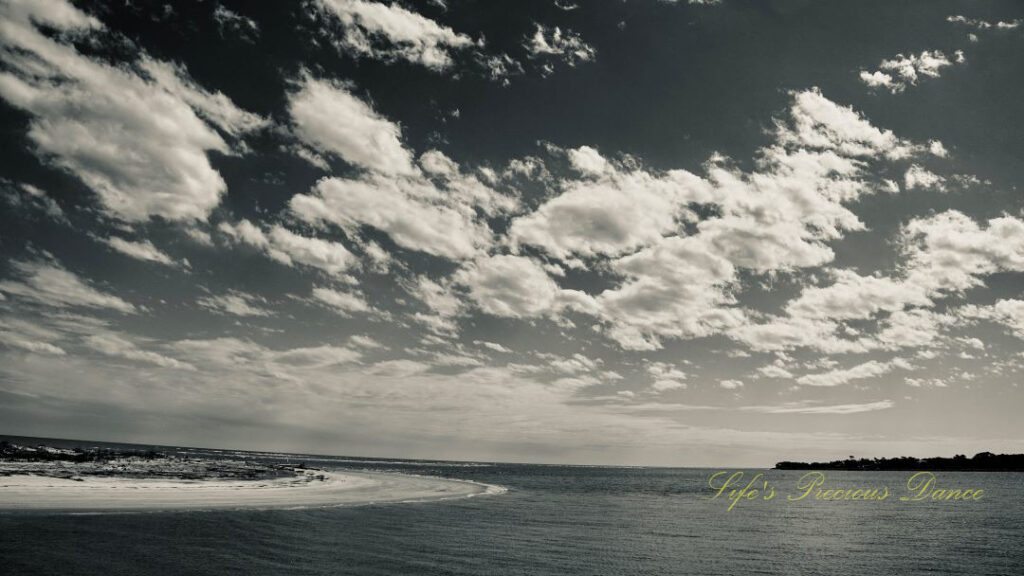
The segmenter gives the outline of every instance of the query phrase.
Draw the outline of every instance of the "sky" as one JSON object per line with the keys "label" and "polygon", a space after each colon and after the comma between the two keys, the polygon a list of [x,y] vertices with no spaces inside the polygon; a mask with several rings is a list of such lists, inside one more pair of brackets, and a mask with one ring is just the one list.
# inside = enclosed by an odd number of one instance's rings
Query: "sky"
{"label": "sky", "polygon": [[1024,131],[1024,5],[1011,1],[969,2],[450,0],[383,2],[364,0],[117,2],[2,0],[0,21],[0,434],[365,456],[549,463],[691,466],[769,466],[780,460],[1024,451],[1024,390]]}

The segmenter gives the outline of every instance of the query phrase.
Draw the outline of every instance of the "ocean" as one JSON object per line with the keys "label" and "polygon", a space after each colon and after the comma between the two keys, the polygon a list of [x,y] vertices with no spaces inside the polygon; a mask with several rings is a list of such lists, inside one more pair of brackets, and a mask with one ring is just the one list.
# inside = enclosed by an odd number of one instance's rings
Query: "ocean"
{"label": "ocean", "polygon": [[[155,447],[196,455],[305,464],[326,469],[392,471],[472,480],[507,487],[506,494],[448,501],[297,510],[172,512],[73,515],[48,513],[0,514],[0,572],[4,575],[335,575],[726,575],[769,574],[838,576],[940,574],[1021,576],[1024,572],[1024,474],[982,472],[936,473],[937,487],[984,489],[984,497],[977,501],[899,501],[911,472],[826,472],[828,488],[871,488],[885,485],[892,494],[886,501],[788,501],[804,471],[744,470],[748,478],[762,471],[778,492],[773,499],[740,500],[731,512],[725,495],[715,500],[707,482],[716,469],[603,467],[404,461]],[[100,443],[46,441],[50,445],[104,445]]]}

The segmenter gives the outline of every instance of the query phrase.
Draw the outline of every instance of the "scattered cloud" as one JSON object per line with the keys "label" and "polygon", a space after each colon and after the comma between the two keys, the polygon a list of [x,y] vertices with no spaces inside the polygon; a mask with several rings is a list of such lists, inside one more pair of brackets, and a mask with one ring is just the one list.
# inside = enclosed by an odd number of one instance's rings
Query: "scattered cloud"
{"label": "scattered cloud", "polygon": [[370,312],[372,309],[361,294],[357,292],[344,292],[325,287],[314,287],[312,293],[313,299],[325,305],[334,312],[343,317],[348,317],[355,313],[363,313]]}
{"label": "scattered cloud", "polygon": [[[496,191],[479,180],[475,174],[463,172],[458,164],[439,151],[430,149],[419,157],[420,166],[406,165],[404,160],[412,155],[397,139],[398,126],[375,116],[371,123],[381,136],[371,140],[388,142],[386,155],[394,159],[381,164],[381,168],[354,178],[329,177],[321,179],[308,194],[298,194],[290,200],[290,211],[299,219],[315,225],[333,224],[344,230],[349,237],[359,238],[362,226],[370,226],[386,233],[401,247],[453,260],[467,259],[480,253],[493,243],[493,234],[483,218],[506,214],[518,205],[516,199]],[[381,163],[382,154],[376,154],[373,163]]]}
{"label": "scattered cloud", "polygon": [[647,372],[652,379],[651,389],[656,392],[661,392],[687,388],[686,380],[688,376],[685,372],[670,364],[662,362],[654,362],[647,366]]}
{"label": "scattered cloud", "polygon": [[952,62],[943,52],[938,50],[930,51],[926,50],[917,55],[911,54],[907,57],[900,53],[891,59],[884,59],[879,65],[879,70],[872,72],[860,71],[860,80],[871,88],[885,88],[895,94],[904,91],[908,85],[917,85],[920,79],[924,77],[933,78],[939,77],[941,68],[963,63],[965,59],[963,52],[958,50],[954,53]]}
{"label": "scattered cloud", "polygon": [[69,307],[81,307],[113,310],[121,313],[132,314],[138,311],[136,307],[117,296],[97,290],[84,280],[61,266],[59,262],[51,258],[32,261],[16,261],[11,263],[12,268],[21,279],[0,281],[0,291],[24,300],[58,308]]}
{"label": "scattered cloud", "polygon": [[[195,84],[181,67],[141,54],[134,64],[117,66],[81,54],[74,46],[61,40],[75,34],[82,37],[106,31],[99,21],[62,0],[44,2],[17,0],[4,5],[2,16],[10,31],[2,35],[4,71],[0,76],[0,97],[32,116],[27,135],[41,158],[75,175],[96,193],[105,211],[116,218],[138,222],[156,215],[171,220],[204,219],[219,202],[227,185],[208,160],[207,152],[232,153],[236,150],[217,132],[216,127],[233,136],[265,126],[265,120],[236,108],[223,94],[209,92]],[[64,33],[56,36],[43,32],[44,27]]]}
{"label": "scattered cloud", "polygon": [[502,353],[507,354],[511,354],[513,351],[500,344],[492,342],[476,340],[475,339],[474,344],[478,345],[493,351]]}
{"label": "scattered cloud", "polygon": [[66,214],[57,202],[42,189],[27,183],[16,184],[0,178],[0,190],[3,196],[3,201],[14,209],[22,209],[43,214],[51,220],[64,224],[69,224]]}
{"label": "scattered cloud", "polygon": [[809,403],[795,403],[776,406],[764,406],[742,407],[740,410],[770,414],[852,414],[889,409],[895,407],[895,403],[889,399],[875,402],[831,405],[816,405]]}
{"label": "scattered cloud", "polygon": [[349,342],[354,346],[360,348],[374,350],[387,350],[389,347],[381,343],[375,339],[364,335],[354,335],[349,338]]}
{"label": "scattered cloud", "polygon": [[959,310],[959,314],[964,318],[975,320],[985,320],[995,322],[1006,326],[1018,338],[1024,340],[1024,300],[1014,299],[1001,299],[991,305],[967,305]]}
{"label": "scattered cloud", "polygon": [[181,264],[176,261],[153,245],[149,240],[131,241],[115,236],[101,240],[106,244],[118,252],[138,260],[157,263],[168,266],[178,266]]}
{"label": "scattered cloud", "polygon": [[681,169],[662,174],[653,174],[640,170],[630,170],[618,167],[601,156],[594,148],[584,147],[567,151],[573,169],[589,177],[583,179],[563,181],[561,193],[541,205],[533,212],[515,219],[510,226],[508,236],[514,244],[538,246],[558,259],[568,260],[573,257],[618,256],[655,243],[678,229],[680,220],[693,219],[686,206],[692,202],[711,201],[710,186],[698,177]]}
{"label": "scattered cloud", "polygon": [[236,242],[249,245],[261,250],[274,260],[287,266],[303,265],[318,269],[332,276],[350,280],[346,273],[350,269],[358,266],[358,258],[340,243],[297,234],[279,225],[274,225],[266,232],[244,218],[236,224],[224,222],[219,225],[218,229]]}
{"label": "scattered cloud", "polygon": [[905,188],[909,190],[918,189],[931,189],[941,191],[945,191],[945,179],[928,170],[917,164],[912,164],[906,171],[904,177],[904,182]]}
{"label": "scattered cloud", "polygon": [[316,0],[324,12],[333,15],[341,26],[341,35],[336,41],[339,48],[351,54],[387,61],[403,60],[437,71],[447,70],[453,66],[453,53],[477,46],[476,42],[467,35],[458,33],[447,27],[398,5],[359,0]]}
{"label": "scattered cloud", "polygon": [[1024,20],[1016,19],[1009,21],[996,21],[995,23],[982,19],[969,18],[962,15],[952,15],[947,17],[948,22],[982,30],[994,29],[999,30],[1010,30],[1018,28]]}
{"label": "scattered cloud", "polygon": [[542,24],[535,24],[533,36],[528,37],[524,45],[531,58],[548,57],[555,57],[563,61],[570,66],[574,66],[579,63],[593,61],[596,56],[596,50],[582,39],[579,34],[569,30],[563,30],[557,26],[549,27]]}
{"label": "scattered cloud", "polygon": [[590,300],[580,292],[560,289],[537,262],[527,257],[508,255],[495,255],[466,264],[455,276],[455,282],[467,288],[470,299],[484,312],[495,316],[515,318],[528,318],[556,312],[566,307],[573,307]]}
{"label": "scattered cloud", "polygon": [[121,358],[151,364],[162,367],[193,371],[195,367],[190,364],[178,360],[155,352],[141,349],[134,343],[122,337],[110,334],[89,335],[85,340],[85,345],[107,356]]}
{"label": "scattered cloud", "polygon": [[205,296],[197,299],[197,304],[201,307],[219,313],[245,317],[267,317],[273,315],[273,312],[264,307],[266,300],[259,296],[237,291],[230,291],[224,294]]}
{"label": "scattered cloud", "polygon": [[822,373],[805,375],[797,379],[797,383],[804,386],[831,387],[842,385],[852,381],[873,378],[886,374],[897,368],[908,370],[913,368],[909,363],[899,357],[890,361],[882,362],[871,360],[846,369],[838,369]]}
{"label": "scattered cloud", "polygon": [[349,87],[339,82],[315,79],[306,74],[297,83],[297,90],[289,94],[288,107],[296,135],[307,145],[318,151],[335,156],[354,166],[386,174],[413,174],[412,156],[402,145],[400,127],[379,115],[372,107],[352,94]]}
{"label": "scattered cloud", "polygon": [[256,41],[260,35],[260,28],[256,22],[250,18],[233,11],[221,4],[217,4],[214,9],[213,18],[217,25],[221,35],[225,35],[240,39],[251,43]]}

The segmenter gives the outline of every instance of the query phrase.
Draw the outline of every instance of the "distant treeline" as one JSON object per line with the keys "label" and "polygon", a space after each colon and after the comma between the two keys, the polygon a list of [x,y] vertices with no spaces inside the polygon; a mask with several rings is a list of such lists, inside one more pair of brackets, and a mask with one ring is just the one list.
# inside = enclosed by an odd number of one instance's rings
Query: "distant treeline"
{"label": "distant treeline", "polygon": [[898,457],[894,458],[856,459],[852,455],[849,459],[826,462],[800,462],[784,461],[776,464],[774,469],[787,470],[827,470],[876,471],[880,470],[907,471],[925,470],[932,471],[1011,471],[1024,472],[1024,454],[994,454],[990,452],[981,452],[970,458],[963,455],[957,455],[951,458],[939,457],[928,458]]}

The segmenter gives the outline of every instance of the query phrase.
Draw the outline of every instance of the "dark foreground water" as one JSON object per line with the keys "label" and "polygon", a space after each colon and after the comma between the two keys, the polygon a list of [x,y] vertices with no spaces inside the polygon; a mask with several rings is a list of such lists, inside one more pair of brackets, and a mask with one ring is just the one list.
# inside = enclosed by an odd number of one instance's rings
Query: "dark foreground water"
{"label": "dark foreground water", "polygon": [[1024,475],[1011,473],[937,473],[938,488],[984,488],[981,502],[899,502],[911,473],[826,472],[826,487],[889,488],[892,496],[881,502],[786,501],[802,472],[767,472],[777,492],[774,500],[741,502],[729,513],[727,500],[709,500],[708,478],[715,470],[428,463],[190,450],[193,454],[308,463],[321,468],[391,470],[475,480],[509,487],[508,494],[445,502],[284,511],[234,511],[88,515],[0,514],[0,573],[4,575],[166,575],[170,574],[251,575],[603,575],[664,574],[737,575],[754,574],[873,575],[955,574],[1024,576]]}

